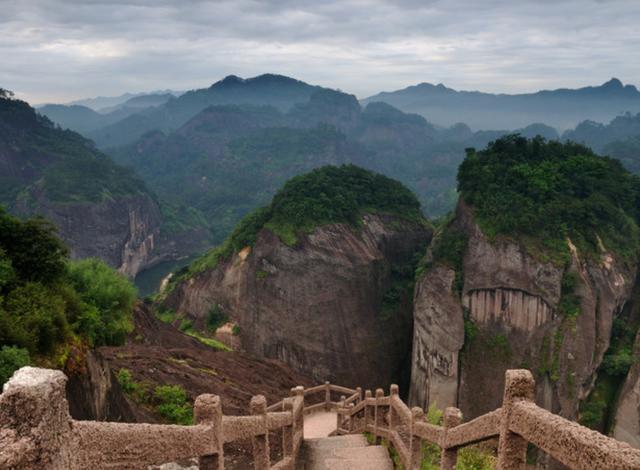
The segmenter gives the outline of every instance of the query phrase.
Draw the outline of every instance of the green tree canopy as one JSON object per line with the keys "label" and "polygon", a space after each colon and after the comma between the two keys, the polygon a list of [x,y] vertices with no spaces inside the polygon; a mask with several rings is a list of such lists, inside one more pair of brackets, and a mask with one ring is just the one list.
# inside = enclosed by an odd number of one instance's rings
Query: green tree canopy
{"label": "green tree canopy", "polygon": [[596,155],[589,148],[573,143],[548,142],[541,138],[527,139],[513,134],[493,142],[483,151],[467,150],[467,156],[458,171],[458,185],[462,198],[474,207],[476,219],[487,235],[528,236],[543,240],[549,246],[567,246],[564,241],[567,236],[583,253],[598,252],[601,240],[605,247],[624,257],[636,257],[639,251],[638,225],[640,194],[640,179],[623,168],[617,160]]}

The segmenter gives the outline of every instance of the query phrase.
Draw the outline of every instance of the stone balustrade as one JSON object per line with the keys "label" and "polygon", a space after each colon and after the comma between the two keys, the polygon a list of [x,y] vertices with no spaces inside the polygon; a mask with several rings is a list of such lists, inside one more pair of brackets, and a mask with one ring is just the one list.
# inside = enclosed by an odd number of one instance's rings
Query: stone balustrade
{"label": "stone balustrade", "polygon": [[[195,425],[189,426],[78,421],[70,418],[65,393],[66,376],[58,371],[26,367],[16,372],[0,396],[0,469],[39,469],[138,468],[197,457],[201,469],[224,470],[224,443],[251,438],[253,446],[255,470],[283,469],[294,470],[304,437],[304,415],[318,411],[337,411],[337,434],[370,432],[377,440],[385,439],[395,448],[405,469],[420,469],[423,440],[441,447],[441,470],[455,469],[458,449],[491,438],[498,438],[498,470],[525,469],[527,444],[532,444],[572,469],[640,469],[640,451],[540,408],[533,401],[535,384],[531,372],[524,370],[507,370],[502,407],[464,424],[459,409],[446,408],[441,426],[426,423],[423,409],[416,407],[411,409],[400,399],[398,387],[393,384],[387,397],[381,388],[374,392],[347,388],[327,383],[307,389],[295,387],[288,398],[269,406],[261,395],[251,398],[249,416],[223,416],[219,397],[205,394],[198,397],[194,405]],[[282,459],[274,464],[270,460],[269,432],[278,430],[282,437]]]}

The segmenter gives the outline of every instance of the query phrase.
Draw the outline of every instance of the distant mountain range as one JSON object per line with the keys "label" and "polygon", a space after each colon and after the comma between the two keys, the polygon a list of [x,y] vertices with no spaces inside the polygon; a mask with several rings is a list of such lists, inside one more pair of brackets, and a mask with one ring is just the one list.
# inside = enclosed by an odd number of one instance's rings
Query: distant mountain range
{"label": "distant mountain range", "polygon": [[407,112],[420,114],[435,124],[447,126],[462,122],[477,130],[498,129],[513,129],[526,126],[535,122],[542,122],[563,131],[574,127],[583,120],[606,122],[625,112],[640,112],[640,93],[634,85],[623,85],[618,79],[614,78],[602,85],[575,89],[546,90],[527,94],[493,94],[474,91],[457,91],[440,84],[436,85],[425,83],[390,92],[383,92],[362,100],[363,104],[379,101],[385,102]]}
{"label": "distant mountain range", "polygon": [[[289,177],[327,163],[354,163],[400,180],[417,194],[428,217],[440,216],[453,208],[455,201],[455,173],[467,147],[482,148],[503,135],[516,132],[528,137],[539,135],[547,139],[573,139],[621,158],[629,168],[636,169],[635,151],[640,134],[632,114],[620,116],[610,124],[598,124],[589,119],[619,110],[634,110],[640,94],[635,88],[613,80],[602,86],[571,90],[544,91],[528,95],[496,95],[472,92],[458,92],[442,86],[422,85],[358,102],[355,96],[279,75],[266,74],[246,79],[231,75],[206,88],[190,91],[178,97],[162,94],[134,97],[101,113],[82,106],[49,105],[38,110],[62,126],[74,129],[91,139],[119,163],[133,168],[162,200],[206,223],[215,241],[222,240],[243,214],[258,206],[267,203],[275,190]],[[416,107],[420,100],[411,101],[409,97],[417,94],[443,108],[431,118],[401,109],[402,105]],[[580,124],[561,135],[552,124],[567,120],[569,115]],[[474,118],[483,120],[482,130],[474,131]],[[448,118],[454,124],[443,127]],[[398,106],[389,102],[399,98]]]}
{"label": "distant mountain range", "polygon": [[[72,106],[74,105],[87,107],[96,111],[103,112],[133,99],[147,96],[164,95],[170,94],[177,97],[183,94],[185,92],[167,89],[165,90],[161,90],[149,92],[131,93],[125,93],[121,95],[112,97],[107,97],[101,96],[90,98],[76,100],[68,103],[64,103],[65,105]],[[37,109],[42,106],[36,106]]]}

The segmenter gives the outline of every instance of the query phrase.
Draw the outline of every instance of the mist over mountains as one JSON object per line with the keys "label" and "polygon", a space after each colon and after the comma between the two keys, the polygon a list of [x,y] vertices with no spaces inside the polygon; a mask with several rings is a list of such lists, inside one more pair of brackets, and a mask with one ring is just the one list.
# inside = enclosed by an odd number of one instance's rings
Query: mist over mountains
{"label": "mist over mountains", "polygon": [[632,170],[637,169],[638,118],[631,113],[640,110],[640,91],[615,79],[601,86],[571,90],[563,89],[523,95],[497,95],[475,92],[460,92],[438,85],[422,84],[392,93],[382,93],[358,102],[356,96],[272,73],[245,79],[231,75],[207,87],[180,94],[162,93],[135,96],[97,112],[82,105],[47,105],[38,110],[63,128],[72,128],[91,140],[118,163],[133,169],[160,198],[183,214],[190,213],[188,227],[196,220],[211,233],[211,243],[221,242],[244,214],[268,202],[276,190],[290,177],[326,164],[353,163],[400,180],[416,193],[427,216],[438,217],[453,209],[456,200],[455,175],[467,147],[481,148],[506,134],[517,133],[530,138],[539,135],[549,140],[573,140],[619,157]]}
{"label": "mist over mountains", "polygon": [[363,103],[383,101],[407,112],[418,113],[436,124],[449,126],[462,121],[475,130],[498,129],[523,127],[534,122],[543,122],[562,131],[572,128],[582,121],[587,119],[606,123],[623,112],[640,112],[640,93],[634,85],[623,85],[620,80],[613,78],[602,85],[575,89],[542,90],[535,93],[521,94],[493,94],[474,91],[460,91],[449,88],[442,84],[435,85],[423,83],[396,91],[379,93],[363,100]]}

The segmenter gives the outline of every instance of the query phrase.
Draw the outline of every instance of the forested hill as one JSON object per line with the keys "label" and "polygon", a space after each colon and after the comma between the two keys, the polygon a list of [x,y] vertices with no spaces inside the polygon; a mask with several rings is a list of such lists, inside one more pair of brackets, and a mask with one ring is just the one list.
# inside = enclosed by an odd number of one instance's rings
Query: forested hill
{"label": "forested hill", "polygon": [[597,155],[587,147],[573,143],[547,142],[540,138],[530,140],[517,136],[510,136],[495,141],[482,151],[469,150],[466,158],[458,170],[458,188],[464,201],[474,207],[475,219],[489,237],[503,236],[532,238],[551,251],[568,253],[566,239],[570,240],[583,254],[598,253],[604,248],[635,263],[640,253],[639,231],[640,217],[640,177],[630,174],[617,160]]}
{"label": "forested hill", "polygon": [[146,189],[146,185],[132,170],[114,163],[111,158],[96,149],[91,142],[75,132],[58,128],[47,118],[38,114],[25,102],[11,98],[8,92],[3,92],[0,98],[0,205],[7,207],[10,212],[21,216],[42,215],[54,223],[74,258],[97,257],[130,276],[134,275],[146,265],[160,257],[171,256],[174,249],[170,237],[190,228],[182,223],[185,219],[178,211],[162,210],[169,214],[170,224],[162,225],[165,218],[156,197]]}

